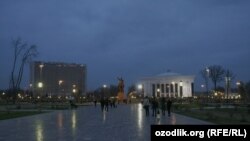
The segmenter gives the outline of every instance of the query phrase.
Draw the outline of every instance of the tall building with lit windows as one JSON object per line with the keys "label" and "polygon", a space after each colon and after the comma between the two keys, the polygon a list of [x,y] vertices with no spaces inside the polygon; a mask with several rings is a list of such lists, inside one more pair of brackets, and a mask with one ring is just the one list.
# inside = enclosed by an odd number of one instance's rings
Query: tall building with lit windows
{"label": "tall building with lit windows", "polygon": [[86,94],[86,84],[87,70],[86,65],[82,64],[67,63],[55,62],[47,62],[35,61],[30,64],[30,88],[34,94],[35,95],[45,95],[49,96],[58,95],[66,96],[77,95],[82,95]]}
{"label": "tall building with lit windows", "polygon": [[165,97],[192,97],[194,94],[194,80],[195,76],[191,75],[183,75],[176,73],[168,72],[166,73],[160,74],[155,76],[142,78],[139,82],[140,85],[143,92],[144,96],[148,96]]}

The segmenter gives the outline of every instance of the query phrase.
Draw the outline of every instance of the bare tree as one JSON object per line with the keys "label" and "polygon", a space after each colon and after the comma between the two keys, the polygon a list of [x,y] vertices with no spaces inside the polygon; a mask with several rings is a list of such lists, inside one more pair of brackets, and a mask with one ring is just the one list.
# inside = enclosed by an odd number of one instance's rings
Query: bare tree
{"label": "bare tree", "polygon": [[213,83],[214,85],[214,89],[216,92],[217,84],[217,83],[223,80],[223,77],[225,73],[225,70],[221,67],[223,66],[216,65],[212,65],[214,66],[210,66],[208,67],[209,71],[209,77]]}
{"label": "bare tree", "polygon": [[12,41],[12,46],[14,49],[14,55],[13,64],[11,72],[10,81],[10,88],[15,95],[16,95],[17,91],[20,89],[20,85],[22,80],[24,68],[25,64],[29,62],[32,58],[37,56],[38,52],[37,51],[37,47],[34,45],[30,45],[30,46],[26,43],[24,42],[19,38]]}

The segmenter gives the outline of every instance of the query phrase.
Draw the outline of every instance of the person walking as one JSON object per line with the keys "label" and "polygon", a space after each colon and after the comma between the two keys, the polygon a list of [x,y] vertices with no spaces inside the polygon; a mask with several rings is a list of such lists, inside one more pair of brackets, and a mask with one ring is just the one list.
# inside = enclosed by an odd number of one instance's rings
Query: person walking
{"label": "person walking", "polygon": [[172,102],[170,98],[167,100],[167,106],[168,116],[171,116],[171,108]]}
{"label": "person walking", "polygon": [[148,96],[147,95],[143,101],[143,107],[145,110],[146,116],[149,116],[149,106],[150,104]]}
{"label": "person walking", "polygon": [[109,108],[109,100],[110,99],[106,98],[104,104],[105,102],[104,106],[105,104],[105,111],[108,112]]}
{"label": "person walking", "polygon": [[160,102],[160,106],[162,115],[165,116],[166,106],[166,98],[162,97],[161,96]]}
{"label": "person walking", "polygon": [[152,100],[152,116],[155,117],[156,117],[158,106],[158,102],[156,98],[154,97]]}
{"label": "person walking", "polygon": [[103,98],[100,100],[101,109],[102,113],[104,111],[105,101]]}
{"label": "person walking", "polygon": [[95,108],[97,104],[97,100],[95,99],[94,99],[94,104]]}

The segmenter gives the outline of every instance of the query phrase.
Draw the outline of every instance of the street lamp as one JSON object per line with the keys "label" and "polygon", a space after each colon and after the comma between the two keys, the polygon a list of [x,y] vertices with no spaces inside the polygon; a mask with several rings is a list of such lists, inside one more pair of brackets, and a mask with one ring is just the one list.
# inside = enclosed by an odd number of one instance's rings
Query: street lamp
{"label": "street lamp", "polygon": [[42,77],[42,70],[44,66],[45,65],[41,63],[39,66],[40,70],[40,82],[38,82],[38,88],[41,88],[41,94],[42,96],[42,91],[43,85],[42,80],[43,82]]}
{"label": "street lamp", "polygon": [[40,70],[40,76],[42,74],[42,70],[44,66],[44,64],[40,64],[39,66]]}
{"label": "street lamp", "polygon": [[228,98],[229,93],[229,89],[230,85],[231,77],[227,76],[225,77],[226,85],[226,90],[227,98],[227,103],[228,101],[228,100],[229,96]]}
{"label": "street lamp", "polygon": [[238,86],[242,85],[241,84],[240,81],[237,81],[236,84]]}
{"label": "street lamp", "polygon": [[44,64],[40,64],[39,66],[40,70],[40,79],[42,82],[42,70],[44,66]]}
{"label": "street lamp", "polygon": [[143,89],[143,85],[142,84],[138,84],[137,88],[138,88],[140,96],[141,97],[143,93],[142,94]]}
{"label": "street lamp", "polygon": [[72,84],[73,88],[72,91],[74,95],[77,91],[75,83],[73,86]]}
{"label": "street lamp", "polygon": [[239,94],[242,98],[242,82],[241,81],[237,81],[236,83],[238,90],[238,96]]}
{"label": "street lamp", "polygon": [[40,95],[42,95],[43,82],[42,84],[42,82],[38,82],[38,87],[40,90]]}
{"label": "street lamp", "polygon": [[101,97],[106,97],[106,91],[107,85],[105,83],[103,86],[103,96]]}
{"label": "street lamp", "polygon": [[206,87],[202,84],[201,87],[202,88]]}
{"label": "street lamp", "polygon": [[160,93],[160,89],[158,87],[157,89],[157,97],[159,97]]}
{"label": "street lamp", "polygon": [[206,68],[207,76],[209,77],[210,70],[207,66]]}
{"label": "street lamp", "polygon": [[38,88],[42,88],[43,87],[43,83],[41,82],[38,83]]}
{"label": "street lamp", "polygon": [[64,81],[63,80],[59,80],[58,83],[59,87],[58,94],[60,94],[62,90],[61,89],[62,86],[61,86]]}

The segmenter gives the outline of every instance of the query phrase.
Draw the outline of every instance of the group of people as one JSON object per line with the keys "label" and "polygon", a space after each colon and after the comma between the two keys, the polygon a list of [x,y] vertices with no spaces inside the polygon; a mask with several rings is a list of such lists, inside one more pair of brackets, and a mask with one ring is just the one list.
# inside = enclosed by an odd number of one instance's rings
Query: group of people
{"label": "group of people", "polygon": [[171,114],[171,108],[172,102],[170,98],[166,99],[168,98],[162,97],[158,99],[154,97],[150,99],[148,96],[146,96],[143,101],[143,107],[145,110],[146,116],[149,116],[150,113],[149,112],[150,106],[152,109],[152,116],[155,117],[160,114],[160,109],[163,116],[165,116],[165,112],[167,109],[168,115],[169,117]]}
{"label": "group of people", "polygon": [[[112,107],[115,108],[117,107],[115,99],[109,100],[111,99],[105,98],[107,99],[101,99],[100,102],[102,113],[104,111],[108,111],[109,109],[109,105],[112,109]],[[96,107],[96,103],[95,101],[95,105]]]}

